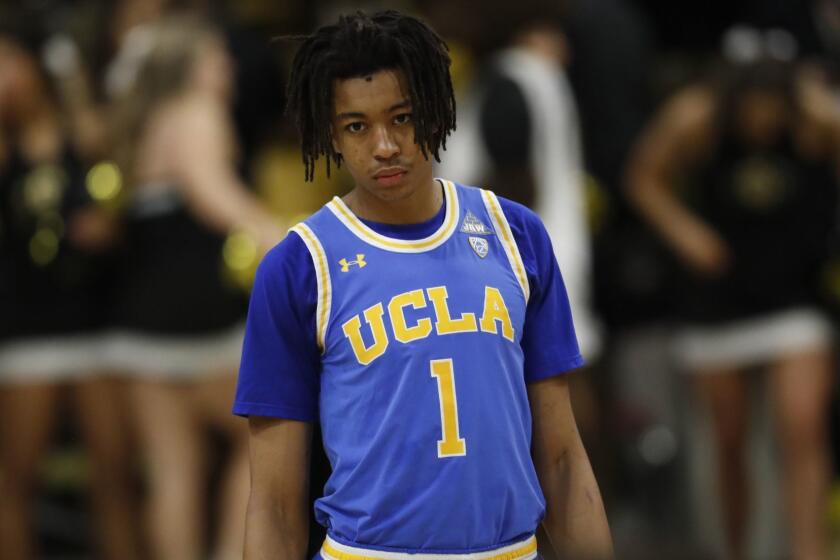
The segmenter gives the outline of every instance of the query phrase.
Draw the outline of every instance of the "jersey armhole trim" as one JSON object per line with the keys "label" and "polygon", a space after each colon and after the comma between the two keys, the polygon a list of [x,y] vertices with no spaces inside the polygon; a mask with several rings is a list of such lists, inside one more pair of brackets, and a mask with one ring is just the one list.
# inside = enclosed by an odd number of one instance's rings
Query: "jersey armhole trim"
{"label": "jersey armhole trim", "polygon": [[302,222],[289,229],[301,237],[309,252],[312,259],[316,275],[317,291],[316,322],[316,337],[318,345],[322,353],[326,350],[325,345],[327,327],[330,318],[332,297],[330,273],[325,252],[322,245],[310,227]]}
{"label": "jersey armhole trim", "polygon": [[495,194],[490,191],[482,189],[481,194],[488,213],[495,229],[499,233],[499,237],[513,272],[522,290],[526,304],[528,303],[530,295],[530,288],[525,268],[517,245],[509,224],[502,210],[499,202]]}

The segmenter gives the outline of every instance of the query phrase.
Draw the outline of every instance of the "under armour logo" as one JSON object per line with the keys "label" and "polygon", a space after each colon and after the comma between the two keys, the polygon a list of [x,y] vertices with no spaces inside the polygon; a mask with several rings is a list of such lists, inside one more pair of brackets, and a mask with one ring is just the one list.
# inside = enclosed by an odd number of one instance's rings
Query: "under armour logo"
{"label": "under armour logo", "polygon": [[341,272],[349,272],[350,266],[355,265],[359,266],[359,268],[364,268],[367,264],[364,259],[366,255],[362,254],[357,254],[355,260],[349,261],[343,257],[339,262],[341,266]]}

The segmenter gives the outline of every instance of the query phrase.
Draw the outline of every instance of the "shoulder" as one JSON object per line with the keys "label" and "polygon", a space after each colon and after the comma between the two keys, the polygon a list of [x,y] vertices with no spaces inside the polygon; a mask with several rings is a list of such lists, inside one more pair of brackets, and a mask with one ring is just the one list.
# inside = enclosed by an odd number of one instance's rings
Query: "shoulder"
{"label": "shoulder", "polygon": [[257,273],[257,283],[272,291],[283,289],[293,291],[301,290],[308,291],[309,284],[314,284],[314,266],[308,249],[302,238],[295,231],[290,231],[283,240],[266,253],[259,266]]}
{"label": "shoulder", "polygon": [[263,258],[260,267],[266,273],[277,272],[294,267],[297,267],[307,262],[311,263],[309,252],[303,240],[299,234],[293,230],[290,230],[284,239],[267,252]]}
{"label": "shoulder", "polygon": [[797,100],[797,108],[801,118],[797,120],[798,139],[801,147],[814,153],[829,151],[833,157],[840,147],[840,114],[826,77],[816,69],[807,68],[798,75],[795,83]]}
{"label": "shoulder", "polygon": [[471,196],[479,197],[483,200],[487,199],[487,194],[491,193],[498,200],[500,208],[517,242],[535,237],[548,236],[540,217],[532,210],[524,205],[494,193],[492,189],[461,184],[453,182],[461,192]]}
{"label": "shoulder", "polygon": [[303,240],[295,232],[290,232],[283,240],[265,254],[257,270],[251,296],[251,311],[256,312],[255,307],[268,309],[272,313],[295,317],[304,322],[314,317],[317,300],[317,280],[313,260]]}
{"label": "shoulder", "polygon": [[527,243],[529,244],[549,237],[542,221],[538,215],[532,210],[524,205],[501,196],[497,196],[501,208],[509,224],[518,244]]}
{"label": "shoulder", "polygon": [[554,254],[549,235],[541,219],[534,211],[522,204],[497,195],[497,199],[502,212],[510,228],[524,265],[532,283],[554,262]]}
{"label": "shoulder", "polygon": [[718,97],[710,88],[702,86],[690,86],[676,93],[673,97],[666,101],[659,115],[659,125],[663,131],[676,140],[682,138],[687,142],[694,142],[702,140],[713,133],[717,113],[719,109]]}
{"label": "shoulder", "polygon": [[712,89],[704,86],[691,86],[679,91],[666,101],[648,125],[639,142],[640,151],[637,156],[641,155],[644,162],[683,160],[689,161],[701,158],[709,152],[712,147],[719,108],[718,97]]}
{"label": "shoulder", "polygon": [[224,106],[215,99],[207,95],[195,93],[182,96],[173,100],[161,110],[161,116],[170,124],[174,134],[196,138],[201,138],[208,134],[211,139],[217,135],[227,135],[229,128],[229,122]]}
{"label": "shoulder", "polygon": [[700,127],[712,120],[717,109],[717,96],[710,88],[702,86],[689,86],[679,91],[664,104],[662,114],[679,125],[688,128],[695,128]]}

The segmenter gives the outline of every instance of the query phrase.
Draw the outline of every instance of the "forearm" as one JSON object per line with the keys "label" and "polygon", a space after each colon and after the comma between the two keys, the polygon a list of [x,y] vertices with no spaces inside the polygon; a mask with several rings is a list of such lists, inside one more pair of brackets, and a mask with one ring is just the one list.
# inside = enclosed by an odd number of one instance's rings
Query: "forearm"
{"label": "forearm", "polygon": [[74,46],[73,62],[62,67],[55,67],[51,69],[54,75],[61,104],[70,126],[76,147],[82,156],[90,163],[107,156],[109,150],[108,137],[107,108],[95,100],[86,71],[82,68],[78,59],[78,54]]}
{"label": "forearm", "polygon": [[190,189],[187,193],[193,210],[197,217],[211,228],[223,233],[235,231],[243,231],[249,234],[263,251],[270,249],[283,238],[285,231],[279,218],[269,213],[241,182],[232,175],[223,176],[216,178],[207,177],[203,184],[208,188],[201,190]]}
{"label": "forearm", "polygon": [[288,420],[251,416],[249,420],[249,439],[251,470],[251,488],[246,516],[245,560],[303,560],[306,554],[309,526],[309,448],[311,440],[311,424]]}
{"label": "forearm", "polygon": [[308,544],[308,519],[305,508],[295,508],[296,511],[288,512],[279,507],[263,506],[254,505],[253,501],[249,503],[246,519],[246,532],[245,539],[244,560],[301,560],[305,558]]}
{"label": "forearm", "polygon": [[705,276],[716,276],[724,273],[731,258],[730,251],[726,241],[719,232],[689,209],[670,192],[663,178],[650,177],[642,185],[630,190],[642,213],[660,234],[684,264],[695,272]]}
{"label": "forearm", "polygon": [[681,255],[687,251],[684,240],[688,237],[684,234],[690,230],[707,230],[711,229],[694,213],[690,210],[671,192],[671,188],[663,178],[652,176],[635,177],[631,182],[629,192],[630,200],[646,220],[663,238],[672,249]]}
{"label": "forearm", "polygon": [[600,492],[584,448],[579,442],[564,454],[554,459],[536,457],[542,488],[546,499],[547,509],[543,525],[554,549],[560,557],[578,560],[599,560],[613,558],[613,552],[610,532]]}

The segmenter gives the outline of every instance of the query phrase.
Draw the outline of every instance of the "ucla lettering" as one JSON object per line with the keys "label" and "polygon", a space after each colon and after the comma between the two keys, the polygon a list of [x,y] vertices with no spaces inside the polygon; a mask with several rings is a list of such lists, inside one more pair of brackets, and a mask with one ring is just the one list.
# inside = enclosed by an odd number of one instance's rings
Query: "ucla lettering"
{"label": "ucla lettering", "polygon": [[[359,363],[367,366],[386,352],[391,338],[401,343],[408,343],[426,338],[432,334],[445,335],[479,331],[502,336],[509,341],[514,342],[514,329],[507,306],[500,290],[489,286],[484,288],[484,299],[480,321],[476,319],[476,313],[464,310],[454,319],[446,286],[436,286],[425,290],[419,289],[401,293],[391,298],[387,306],[391,328],[389,333],[383,319],[385,308],[381,302],[371,306],[345,322],[342,327],[345,336],[348,340]],[[434,323],[431,317],[416,319],[413,325],[409,325],[406,316],[406,309],[422,310],[427,308],[429,301],[434,312]],[[362,333],[363,327],[362,318],[370,331],[373,342],[366,347]]]}
{"label": "ucla lettering", "polygon": [[385,330],[383,318],[384,310],[381,302],[363,311],[365,320],[370,326],[374,342],[370,347],[365,347],[361,332],[361,318],[357,315],[342,325],[343,332],[350,342],[356,357],[360,364],[367,365],[383,354],[387,348],[389,341]]}
{"label": "ucla lettering", "polygon": [[475,313],[463,313],[460,318],[453,320],[451,316],[447,301],[448,299],[448,293],[445,286],[441,286],[426,289],[428,296],[432,301],[437,319],[435,326],[436,332],[438,335],[468,332],[477,332]]}
{"label": "ucla lettering", "polygon": [[406,343],[428,337],[432,329],[431,320],[428,318],[424,318],[418,321],[416,325],[412,327],[407,327],[404,312],[404,308],[409,305],[416,309],[427,307],[426,303],[422,290],[415,290],[394,296],[388,306],[391,323],[394,333],[396,339],[400,342]]}
{"label": "ucla lettering", "polygon": [[480,322],[482,332],[497,333],[497,322],[501,325],[503,337],[511,341],[514,339],[514,333],[508,310],[500,291],[497,289],[489,286],[485,288],[484,310]]}

